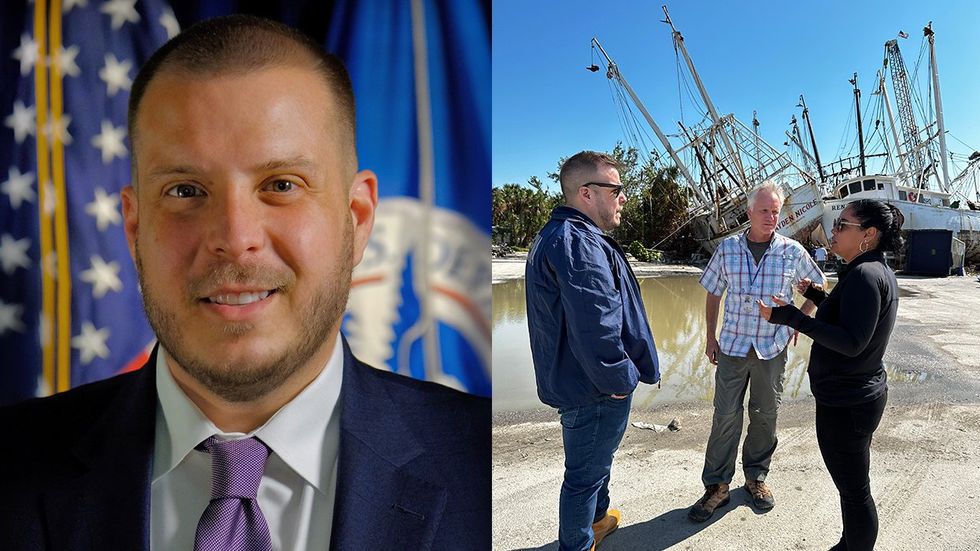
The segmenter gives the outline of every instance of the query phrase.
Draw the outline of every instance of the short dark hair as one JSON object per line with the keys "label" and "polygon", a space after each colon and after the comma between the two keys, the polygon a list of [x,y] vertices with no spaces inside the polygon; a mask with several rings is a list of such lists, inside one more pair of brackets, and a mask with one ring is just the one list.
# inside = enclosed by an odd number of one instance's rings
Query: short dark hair
{"label": "short dark hair", "polygon": [[871,199],[862,199],[851,202],[847,206],[865,229],[874,227],[881,233],[876,249],[883,251],[898,251],[902,246],[904,241],[901,235],[901,228],[904,221],[904,216],[896,206],[883,201]]}
{"label": "short dark hair", "polygon": [[559,179],[564,197],[566,202],[574,196],[576,191],[572,181],[572,175],[580,172],[587,171],[593,172],[597,171],[604,166],[609,166],[617,170],[621,170],[621,164],[613,156],[606,153],[586,150],[575,154],[567,159],[562,165],[560,170]]}
{"label": "short dark hair", "polygon": [[182,71],[195,75],[219,75],[245,73],[272,66],[307,66],[323,76],[336,102],[342,124],[340,144],[349,146],[353,164],[356,170],[356,142],[354,93],[349,75],[340,58],[327,52],[307,35],[282,23],[250,15],[235,14],[205,20],[189,27],[158,49],[140,69],[132,85],[128,108],[128,131],[130,139],[135,183],[135,143],[138,137],[136,121],[140,104],[150,83],[158,74],[169,70]]}

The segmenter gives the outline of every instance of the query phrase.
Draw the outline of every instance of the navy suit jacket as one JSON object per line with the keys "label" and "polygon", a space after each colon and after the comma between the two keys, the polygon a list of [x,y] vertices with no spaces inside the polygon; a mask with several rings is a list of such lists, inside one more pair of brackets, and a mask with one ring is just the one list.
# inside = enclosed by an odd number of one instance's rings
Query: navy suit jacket
{"label": "navy suit jacket", "polygon": [[[490,549],[491,497],[490,400],[373,368],[355,359],[344,341],[344,372],[340,401],[342,409],[338,471],[331,549]],[[149,548],[150,494],[157,398],[154,353],[142,369],[50,397],[0,409],[0,550],[136,550]]]}

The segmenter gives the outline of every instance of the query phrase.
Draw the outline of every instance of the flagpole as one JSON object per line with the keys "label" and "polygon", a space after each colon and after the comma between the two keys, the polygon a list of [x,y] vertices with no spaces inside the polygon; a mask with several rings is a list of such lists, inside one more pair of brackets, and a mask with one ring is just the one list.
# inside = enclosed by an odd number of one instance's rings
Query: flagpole
{"label": "flagpole", "polygon": [[48,123],[48,95],[47,72],[44,66],[44,60],[47,56],[47,22],[44,2],[39,0],[34,2],[34,39],[38,53],[38,60],[34,66],[36,119],[36,156],[38,176],[39,218],[39,229],[41,245],[40,268],[42,283],[42,316],[39,339],[42,347],[42,374],[46,386],[45,393],[53,393],[56,387],[55,374],[55,335],[54,330],[56,321],[55,298],[55,283],[56,279],[49,261],[53,248],[51,217],[52,212],[47,209],[51,200],[49,154],[47,137],[44,131]]}

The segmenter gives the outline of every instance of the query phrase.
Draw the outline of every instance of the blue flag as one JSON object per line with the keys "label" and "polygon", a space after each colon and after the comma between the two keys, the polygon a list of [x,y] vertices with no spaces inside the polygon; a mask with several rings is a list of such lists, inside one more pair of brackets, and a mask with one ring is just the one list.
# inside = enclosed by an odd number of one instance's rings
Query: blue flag
{"label": "blue flag", "polygon": [[130,154],[127,141],[126,116],[129,88],[140,65],[178,29],[176,18],[163,2],[123,0],[92,2],[66,0],[50,4],[39,0],[35,3],[6,3],[0,18],[0,37],[5,55],[0,70],[0,217],[0,404],[49,393],[104,378],[142,364],[154,339],[143,313],[136,275],[123,232],[120,190],[130,182]]}
{"label": "blue flag", "polygon": [[351,72],[357,105],[359,165],[378,174],[380,200],[375,226],[364,260],[357,269],[344,328],[355,353],[366,362],[420,378],[434,380],[486,396],[491,395],[490,362],[491,269],[490,260],[490,29],[488,12],[476,1],[418,0],[399,2],[338,1],[328,35],[328,49],[342,57]]}

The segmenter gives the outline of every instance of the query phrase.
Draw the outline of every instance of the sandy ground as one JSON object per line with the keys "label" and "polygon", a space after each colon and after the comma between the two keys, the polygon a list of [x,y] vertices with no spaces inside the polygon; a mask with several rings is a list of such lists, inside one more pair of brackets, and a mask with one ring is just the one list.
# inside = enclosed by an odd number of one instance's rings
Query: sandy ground
{"label": "sandy ground", "polygon": [[[966,278],[932,279],[899,278],[903,293],[898,323],[885,361],[920,374],[918,383],[890,386],[889,404],[872,445],[872,487],[880,518],[878,550],[980,550],[980,285],[974,275]],[[631,420],[664,425],[674,418],[681,422],[681,431],[659,433],[630,426],[614,462],[611,489],[613,505],[623,510],[623,525],[599,546],[604,551],[676,549],[717,550],[742,549],[827,549],[839,539],[841,524],[838,496],[817,449],[813,424],[813,398],[784,404],[780,411],[777,447],[768,481],[776,500],[776,508],[765,514],[754,512],[743,489],[733,491],[731,502],[706,523],[696,525],[686,520],[686,511],[702,492],[700,474],[712,413],[709,403],[677,404],[632,412]],[[561,432],[554,411],[497,415],[493,432],[493,549],[556,549],[558,497],[562,474]],[[494,282],[523,276],[523,259],[494,263]],[[740,463],[732,486],[743,484]],[[676,265],[659,270],[675,274]]]}

